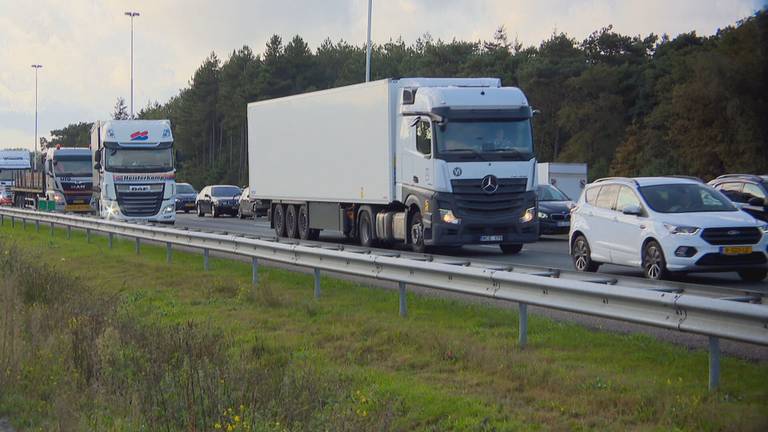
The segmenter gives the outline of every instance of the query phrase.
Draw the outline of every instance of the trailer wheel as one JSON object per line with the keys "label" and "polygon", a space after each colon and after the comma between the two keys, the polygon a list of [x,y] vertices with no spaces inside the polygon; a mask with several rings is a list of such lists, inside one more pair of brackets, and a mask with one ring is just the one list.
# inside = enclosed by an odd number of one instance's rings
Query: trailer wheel
{"label": "trailer wheel", "polygon": [[358,235],[360,242],[361,246],[366,247],[373,247],[375,242],[373,236],[373,227],[371,221],[371,214],[366,210],[360,212],[358,227]]}
{"label": "trailer wheel", "polygon": [[411,247],[414,252],[419,253],[423,253],[427,250],[424,241],[424,227],[422,218],[421,213],[417,211],[412,215],[409,230]]}
{"label": "trailer wheel", "polygon": [[285,235],[286,222],[285,219],[285,210],[282,204],[276,204],[274,207],[272,221],[273,219],[273,224],[277,237],[284,237]]}
{"label": "trailer wheel", "polygon": [[309,240],[311,236],[311,232],[315,230],[310,229],[309,225],[309,221],[308,208],[306,204],[299,206],[297,219],[298,231],[298,235],[300,239],[305,240]]}
{"label": "trailer wheel", "polygon": [[286,211],[285,221],[286,231],[286,236],[290,238],[298,238],[297,213],[295,205],[288,205]]}

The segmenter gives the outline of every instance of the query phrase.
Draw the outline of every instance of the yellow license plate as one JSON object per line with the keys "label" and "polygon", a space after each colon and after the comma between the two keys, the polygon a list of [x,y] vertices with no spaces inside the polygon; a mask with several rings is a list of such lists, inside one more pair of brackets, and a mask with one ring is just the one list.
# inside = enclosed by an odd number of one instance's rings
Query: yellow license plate
{"label": "yellow license plate", "polygon": [[752,247],[748,246],[732,246],[728,247],[721,247],[721,253],[725,255],[737,255],[752,254]]}
{"label": "yellow license plate", "polygon": [[90,211],[92,207],[88,204],[73,204],[65,206],[65,211],[70,212],[81,212]]}

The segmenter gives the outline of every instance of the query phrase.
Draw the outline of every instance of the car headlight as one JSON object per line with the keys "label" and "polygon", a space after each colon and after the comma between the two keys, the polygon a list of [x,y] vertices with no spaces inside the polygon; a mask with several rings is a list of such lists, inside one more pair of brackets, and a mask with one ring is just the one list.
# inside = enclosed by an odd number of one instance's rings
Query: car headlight
{"label": "car headlight", "polygon": [[664,226],[671,234],[691,236],[696,235],[701,229],[697,227],[669,224],[665,223]]}
{"label": "car headlight", "polygon": [[528,223],[534,220],[536,215],[536,211],[535,207],[531,207],[527,209],[526,209],[522,216],[520,218],[520,222],[523,223]]}
{"label": "car headlight", "polygon": [[546,213],[539,211],[538,214],[538,218],[541,219],[547,219],[549,217]]}
{"label": "car headlight", "polygon": [[440,218],[444,223],[453,224],[457,224],[461,223],[461,219],[457,217],[453,214],[452,210],[448,210],[440,209]]}
{"label": "car headlight", "polygon": [[762,234],[768,234],[768,224],[767,224],[760,226],[760,230],[764,233]]}

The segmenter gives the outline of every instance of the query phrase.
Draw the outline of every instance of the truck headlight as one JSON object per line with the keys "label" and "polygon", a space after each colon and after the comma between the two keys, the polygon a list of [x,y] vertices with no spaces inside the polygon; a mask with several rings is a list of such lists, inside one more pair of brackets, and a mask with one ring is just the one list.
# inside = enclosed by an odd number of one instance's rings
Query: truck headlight
{"label": "truck headlight", "polygon": [[541,219],[547,219],[549,217],[546,213],[539,211],[538,214],[538,218]]}
{"label": "truck headlight", "polygon": [[699,232],[700,228],[696,227],[679,225],[669,224],[665,223],[664,226],[671,234],[690,236],[696,235]]}
{"label": "truck headlight", "polygon": [[440,218],[444,223],[453,224],[457,224],[461,223],[461,219],[457,217],[453,214],[452,210],[448,210],[440,209]]}
{"label": "truck headlight", "polygon": [[532,222],[535,218],[536,214],[536,210],[534,206],[530,208],[526,209],[522,216],[520,218],[520,222],[523,223],[527,223]]}
{"label": "truck headlight", "polygon": [[168,205],[163,209],[163,213],[170,213],[175,212],[175,205],[173,204],[169,205]]}
{"label": "truck headlight", "polygon": [[62,193],[58,192],[54,192],[53,197],[54,200],[56,204],[66,204],[66,200],[64,195]]}

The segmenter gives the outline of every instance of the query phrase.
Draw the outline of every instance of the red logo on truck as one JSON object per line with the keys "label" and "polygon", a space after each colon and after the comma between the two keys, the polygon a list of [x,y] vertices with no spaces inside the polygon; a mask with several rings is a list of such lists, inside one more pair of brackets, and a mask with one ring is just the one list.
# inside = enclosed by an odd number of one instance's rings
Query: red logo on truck
{"label": "red logo on truck", "polygon": [[148,138],[148,131],[139,131],[132,133],[130,136],[130,140],[133,141],[146,141]]}

